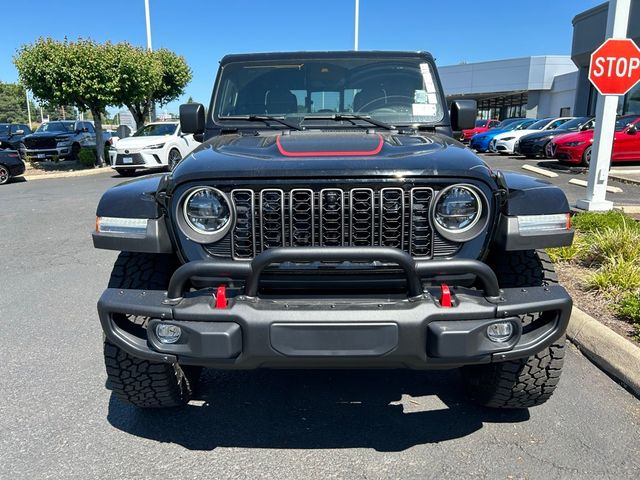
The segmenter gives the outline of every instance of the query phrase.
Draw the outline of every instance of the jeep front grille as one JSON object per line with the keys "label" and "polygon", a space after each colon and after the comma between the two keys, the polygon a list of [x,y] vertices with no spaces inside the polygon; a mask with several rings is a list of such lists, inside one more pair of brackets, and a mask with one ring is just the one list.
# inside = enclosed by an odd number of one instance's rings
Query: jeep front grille
{"label": "jeep front grille", "polygon": [[[387,246],[402,249],[415,257],[426,258],[455,253],[460,245],[443,240],[433,233],[430,223],[429,212],[434,193],[430,187],[417,187],[409,190],[394,188],[354,188],[350,189],[334,188],[317,189],[299,188],[286,190],[274,189],[253,190],[244,188],[232,190],[231,195],[236,211],[236,224],[230,235],[232,258],[239,260],[249,260],[259,253],[270,248],[290,246],[308,247],[313,246]],[[206,248],[211,253],[218,249],[211,245]]]}

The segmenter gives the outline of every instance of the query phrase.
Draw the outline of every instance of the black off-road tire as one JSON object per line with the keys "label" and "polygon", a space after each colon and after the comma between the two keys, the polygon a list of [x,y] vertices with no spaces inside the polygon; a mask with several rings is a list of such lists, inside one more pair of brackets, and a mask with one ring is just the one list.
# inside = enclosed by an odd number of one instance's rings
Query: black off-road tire
{"label": "black off-road tire", "polygon": [[[534,355],[524,359],[480,365],[467,366],[462,369],[462,374],[471,398],[481,405],[496,408],[528,408],[542,404],[550,398],[558,383],[563,366],[566,340],[564,335],[550,346]],[[557,276],[548,255],[543,251],[517,251],[513,252],[499,252],[488,260],[496,273],[502,288],[539,286],[558,283]],[[524,327],[539,317],[538,313],[521,316]]]}
{"label": "black off-road tire", "polygon": [[68,159],[73,160],[78,160],[79,158],[79,154],[81,149],[81,145],[78,143],[73,143],[71,147],[71,150]]}
{"label": "black off-road tire", "polygon": [[[184,367],[177,364],[157,363],[138,358],[124,351],[105,339],[104,346],[104,357],[107,375],[107,388],[111,389],[117,398],[137,407],[148,408],[174,407],[184,405],[190,400],[194,386],[198,379],[201,369],[197,367]],[[119,256],[114,266],[109,283],[110,288],[157,289],[166,290],[171,275],[177,266],[177,260],[171,255],[163,255],[123,252]],[[127,317],[133,329],[146,329],[147,317]]]}

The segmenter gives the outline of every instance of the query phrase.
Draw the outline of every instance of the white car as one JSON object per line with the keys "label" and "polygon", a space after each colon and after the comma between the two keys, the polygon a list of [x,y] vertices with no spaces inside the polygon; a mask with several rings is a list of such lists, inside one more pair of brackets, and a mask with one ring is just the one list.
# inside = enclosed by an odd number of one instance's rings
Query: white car
{"label": "white car", "polygon": [[134,174],[136,170],[166,168],[171,172],[178,162],[194,149],[200,143],[193,139],[193,135],[181,134],[179,122],[155,122],[146,125],[129,137],[119,139],[109,150],[110,166],[123,176],[129,176]]}
{"label": "white car", "polygon": [[531,125],[526,129],[506,132],[496,135],[491,141],[489,145],[489,151],[504,154],[513,154],[516,145],[519,139],[525,135],[545,130],[552,130],[575,117],[553,117],[539,120]]}

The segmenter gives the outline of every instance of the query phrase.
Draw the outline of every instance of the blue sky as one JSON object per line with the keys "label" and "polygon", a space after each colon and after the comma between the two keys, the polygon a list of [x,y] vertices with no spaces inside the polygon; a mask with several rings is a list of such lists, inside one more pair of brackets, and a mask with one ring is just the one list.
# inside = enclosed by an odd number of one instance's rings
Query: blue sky
{"label": "blue sky", "polygon": [[[426,50],[431,52],[439,65],[443,65],[535,55],[570,54],[572,31],[571,19],[577,14],[602,2],[602,0],[475,0],[444,1],[440,0],[360,0],[360,50]],[[169,111],[177,111],[177,105],[190,96],[202,103],[208,102],[219,58],[228,53],[303,50],[348,50],[353,48],[354,0],[179,0],[150,0],[153,48],[166,47],[184,56],[193,70],[193,78],[183,98],[169,105]],[[40,36],[49,36],[56,39],[85,37],[100,41],[126,41],[138,45],[146,45],[144,0],[111,0],[100,2],[85,0],[23,0],[11,11],[25,13],[24,18],[3,22],[0,46],[0,81],[13,82],[18,78],[11,59],[19,45],[32,42]]]}

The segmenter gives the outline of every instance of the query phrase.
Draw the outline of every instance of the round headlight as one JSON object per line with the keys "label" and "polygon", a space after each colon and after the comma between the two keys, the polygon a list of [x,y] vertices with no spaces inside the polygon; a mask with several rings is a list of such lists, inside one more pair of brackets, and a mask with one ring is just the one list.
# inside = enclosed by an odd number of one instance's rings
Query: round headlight
{"label": "round headlight", "polygon": [[208,187],[203,187],[194,190],[188,195],[184,202],[183,210],[185,219],[189,227],[198,233],[204,235],[211,235],[226,229],[232,220],[232,214],[230,204],[225,195],[220,191],[214,188]]}
{"label": "round headlight", "polygon": [[480,197],[474,190],[469,187],[460,185],[454,185],[443,190],[439,196],[434,209],[434,217],[435,221],[442,230],[454,234],[466,232],[476,225],[482,214],[482,203]]}

